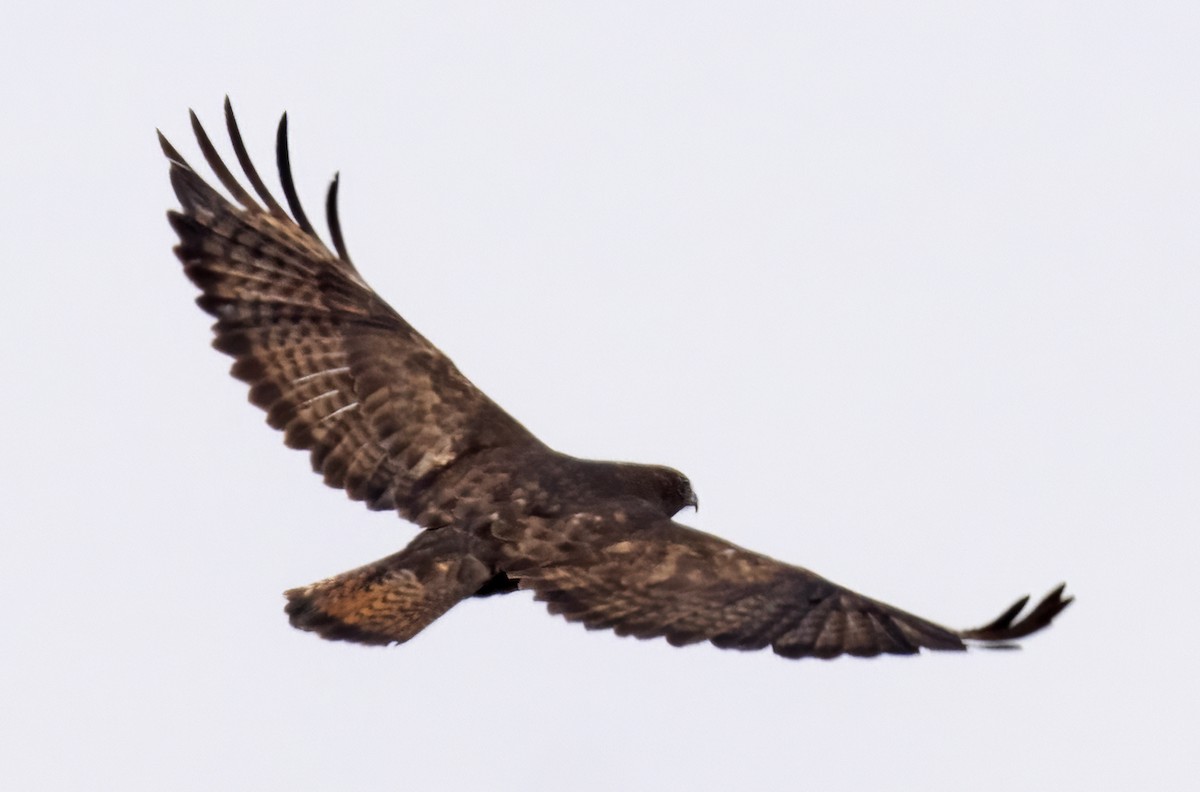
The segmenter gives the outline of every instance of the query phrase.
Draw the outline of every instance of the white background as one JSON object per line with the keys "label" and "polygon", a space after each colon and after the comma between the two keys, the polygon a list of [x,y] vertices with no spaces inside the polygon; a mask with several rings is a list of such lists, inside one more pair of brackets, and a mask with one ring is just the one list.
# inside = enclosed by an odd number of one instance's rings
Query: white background
{"label": "white background", "polygon": [[[1200,222],[1200,13],[1194,3],[400,3],[393,10],[294,2],[272,7],[211,1],[7,8],[0,32],[0,251],[4,370],[0,534],[0,787],[13,790],[650,789],[1186,789],[1197,775],[1196,531],[1200,520]],[[408,645],[381,650],[324,642],[288,627],[280,592],[394,552],[414,531],[391,514],[373,514],[319,483],[229,378],[175,257],[164,211],[176,205],[153,131],[158,126],[198,165],[185,110],[194,106],[219,141],[222,96],[231,94],[260,169],[270,174],[277,113],[289,110],[298,187],[316,218],[332,171],[342,170],[343,224],[351,253],[375,288],[494,398],[550,444],[577,455],[672,464],[693,478],[703,509],[686,521],[954,627],[987,621],[1017,597],[1067,581],[1079,601],[1023,651],[817,662],[620,639],[551,617],[526,594],[464,603]]]}

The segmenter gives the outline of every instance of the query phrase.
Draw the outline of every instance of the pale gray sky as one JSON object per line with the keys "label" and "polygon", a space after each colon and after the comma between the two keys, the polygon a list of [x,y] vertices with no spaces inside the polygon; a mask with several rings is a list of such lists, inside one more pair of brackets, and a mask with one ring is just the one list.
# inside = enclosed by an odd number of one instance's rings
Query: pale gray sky
{"label": "pale gray sky", "polygon": [[[0,209],[5,279],[0,340],[6,372],[0,589],[7,619],[0,684],[0,788],[61,790],[800,788],[817,789],[1186,789],[1197,775],[1197,632],[1191,628],[1200,519],[1200,157],[1200,11],[1194,3],[397,3],[391,8],[208,3],[28,6],[9,8],[0,35]],[[353,257],[374,287],[504,407],[553,446],[578,455],[669,463],[692,477],[704,509],[689,522],[952,626],[971,626],[1066,579],[1079,602],[1024,651],[824,663],[621,639],[565,623],[523,594],[464,603],[408,645],[384,650],[328,643],[288,627],[281,592],[388,554],[412,538],[412,527],[322,486],[229,377],[174,256],[164,212],[175,205],[154,127],[199,162],[185,114],[191,106],[218,132],[224,94],[232,95],[250,148],[267,172],[278,113],[289,110],[297,184],[315,216],[331,173],[342,171],[343,225]]]}

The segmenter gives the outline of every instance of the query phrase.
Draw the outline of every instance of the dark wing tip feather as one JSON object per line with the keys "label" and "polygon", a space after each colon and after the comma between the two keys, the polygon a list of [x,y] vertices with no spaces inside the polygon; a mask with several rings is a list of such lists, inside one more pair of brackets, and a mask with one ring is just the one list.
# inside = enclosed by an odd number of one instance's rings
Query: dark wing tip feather
{"label": "dark wing tip feather", "polygon": [[1004,642],[1019,639],[1039,631],[1050,625],[1054,618],[1073,602],[1074,598],[1070,596],[1064,597],[1065,583],[1060,585],[1048,594],[1023,618],[1014,622],[1019,613],[1023,610],[1028,601],[1028,596],[1021,598],[996,619],[981,627],[960,632],[962,638],[986,642]]}
{"label": "dark wing tip feather", "polygon": [[[172,167],[170,171],[170,182],[185,213],[190,214],[200,207],[213,211],[227,204],[226,200],[185,163],[172,159]],[[181,227],[175,218],[178,213],[167,213],[178,232]]]}
{"label": "dark wing tip feather", "polygon": [[348,264],[352,263],[344,243],[340,223],[337,202],[340,180],[340,173],[335,173],[328,190],[326,205],[327,222],[335,249],[342,260]]}
{"label": "dark wing tip feather", "polygon": [[974,632],[989,633],[993,633],[1008,629],[1011,625],[1013,621],[1025,607],[1030,599],[1030,595],[1024,595],[998,617],[994,620],[986,625],[975,629]]}
{"label": "dark wing tip feather", "polygon": [[164,154],[174,165],[191,170],[185,159],[182,156],[173,146],[161,131],[156,129],[156,132],[160,146]]}
{"label": "dark wing tip feather", "polygon": [[246,148],[236,120],[230,99],[226,96],[224,105],[227,129],[237,157],[244,173],[256,192],[273,215],[283,218],[287,218],[287,214],[266,187],[253,164]]}
{"label": "dark wing tip feather", "polygon": [[[224,101],[224,113],[228,134],[239,164],[246,178],[262,203],[258,202],[228,167],[194,111],[188,110],[193,132],[206,161],[222,185],[238,204],[252,212],[266,211],[275,217],[293,223],[303,232],[319,242],[320,237],[304,211],[296,188],[290,161],[287,113],[282,114],[277,132],[277,165],[288,208],[281,206],[271,193],[251,160],[233,110],[231,101],[227,95]],[[172,171],[172,184],[186,211],[190,212],[199,205],[213,208],[229,206],[229,202],[218,192],[203,181],[161,131],[156,130],[160,146],[168,159],[180,172]],[[339,175],[335,173],[326,201],[326,211],[334,248],[339,259],[354,270],[343,237],[337,206]]]}
{"label": "dark wing tip feather", "polygon": [[194,111],[188,110],[193,131],[202,152],[207,162],[223,185],[238,202],[247,208],[256,210],[260,209],[259,205],[242,186],[230,171],[223,161]]}
{"label": "dark wing tip feather", "polygon": [[305,214],[295,188],[290,162],[288,139],[288,121],[286,111],[282,116],[278,126],[277,135],[277,164],[280,178],[284,193],[293,217],[300,228],[311,235],[316,236],[315,230]]}

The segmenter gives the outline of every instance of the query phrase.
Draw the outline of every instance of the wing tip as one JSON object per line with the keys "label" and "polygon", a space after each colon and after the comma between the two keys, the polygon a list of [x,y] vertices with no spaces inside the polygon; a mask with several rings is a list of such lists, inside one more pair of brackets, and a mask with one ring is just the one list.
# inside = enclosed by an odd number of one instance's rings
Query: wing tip
{"label": "wing tip", "polygon": [[1030,599],[1028,595],[1021,598],[991,622],[980,627],[961,631],[960,636],[965,639],[981,642],[980,645],[992,648],[1013,648],[1011,642],[1041,631],[1050,625],[1056,617],[1075,601],[1075,596],[1063,596],[1066,586],[1065,582],[1060,584],[1043,597],[1032,609],[1021,618],[1016,619],[1024,609]]}
{"label": "wing tip", "polygon": [[163,153],[173,166],[177,166],[191,171],[191,169],[187,162],[178,151],[170,142],[161,130],[156,128],[155,130],[160,147]]}
{"label": "wing tip", "polygon": [[227,95],[225,99],[224,110],[227,132],[234,149],[236,156],[246,178],[272,215],[285,219],[289,217],[267,188],[260,176],[249,155],[235,115],[231,101]]}
{"label": "wing tip", "polygon": [[288,133],[288,115],[285,110],[281,116],[277,129],[276,138],[276,149],[277,167],[281,184],[294,221],[305,232],[315,237],[316,233],[304,211],[295,187],[290,161],[290,155]]}
{"label": "wing tip", "polygon": [[[258,203],[223,162],[194,109],[188,109],[188,119],[206,162],[237,203],[248,211],[262,211],[293,224],[319,244],[324,244],[301,204],[293,175],[288,138],[288,113],[282,113],[276,132],[276,162],[287,205],[287,210],[272,195],[252,161],[234,111],[232,100],[226,95],[223,104],[227,133],[242,172],[263,205]],[[325,207],[336,256],[353,269],[342,233],[341,223],[337,210],[338,187],[341,174],[334,173]],[[158,144],[173,166],[192,174],[197,173],[161,131],[156,129]],[[204,203],[211,203],[208,192],[217,197],[221,196],[197,175],[198,185],[187,185],[186,193],[204,193]],[[175,191],[186,211],[192,211],[196,202],[186,203],[179,185],[175,184]]]}
{"label": "wing tip", "polygon": [[348,264],[353,266],[351,259],[346,248],[341,228],[338,206],[338,198],[340,186],[340,171],[334,173],[328,189],[326,201],[326,220],[335,249],[339,257]]}

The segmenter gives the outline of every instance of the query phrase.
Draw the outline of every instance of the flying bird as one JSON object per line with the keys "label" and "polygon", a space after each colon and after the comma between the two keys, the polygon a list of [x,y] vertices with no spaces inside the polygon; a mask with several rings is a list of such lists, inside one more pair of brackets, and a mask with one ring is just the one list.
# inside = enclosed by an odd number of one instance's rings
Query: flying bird
{"label": "flying bird", "polygon": [[394,511],[422,529],[399,553],[285,594],[291,624],[327,639],[382,645],[407,641],[463,599],[529,589],[554,612],[588,627],[644,638],[664,637],[675,646],[707,641],[721,648],[773,650],[786,658],[913,654],[921,650],[964,650],[968,645],[1003,646],[1044,628],[1072,601],[1059,585],[1021,619],[1028,596],[979,629],[953,630],[851,591],[803,568],[786,564],[678,523],[673,517],[698,501],[686,476],[665,466],[579,459],[549,448],[471,383],[454,364],[371,289],[347,254],[337,211],[338,177],[333,178],[325,205],[332,250],[320,239],[298,199],[290,167],[286,113],[277,130],[277,166],[287,209],[270,193],[248,155],[228,98],[224,115],[232,147],[252,194],[227,167],[193,111],[191,122],[201,153],[232,201],[210,186],[159,132],[181,211],[168,212],[184,272],[199,289],[198,306],[216,318],[214,346],[234,359],[231,374],[249,385],[249,397],[290,447],[306,450],[325,482],[372,509]]}

